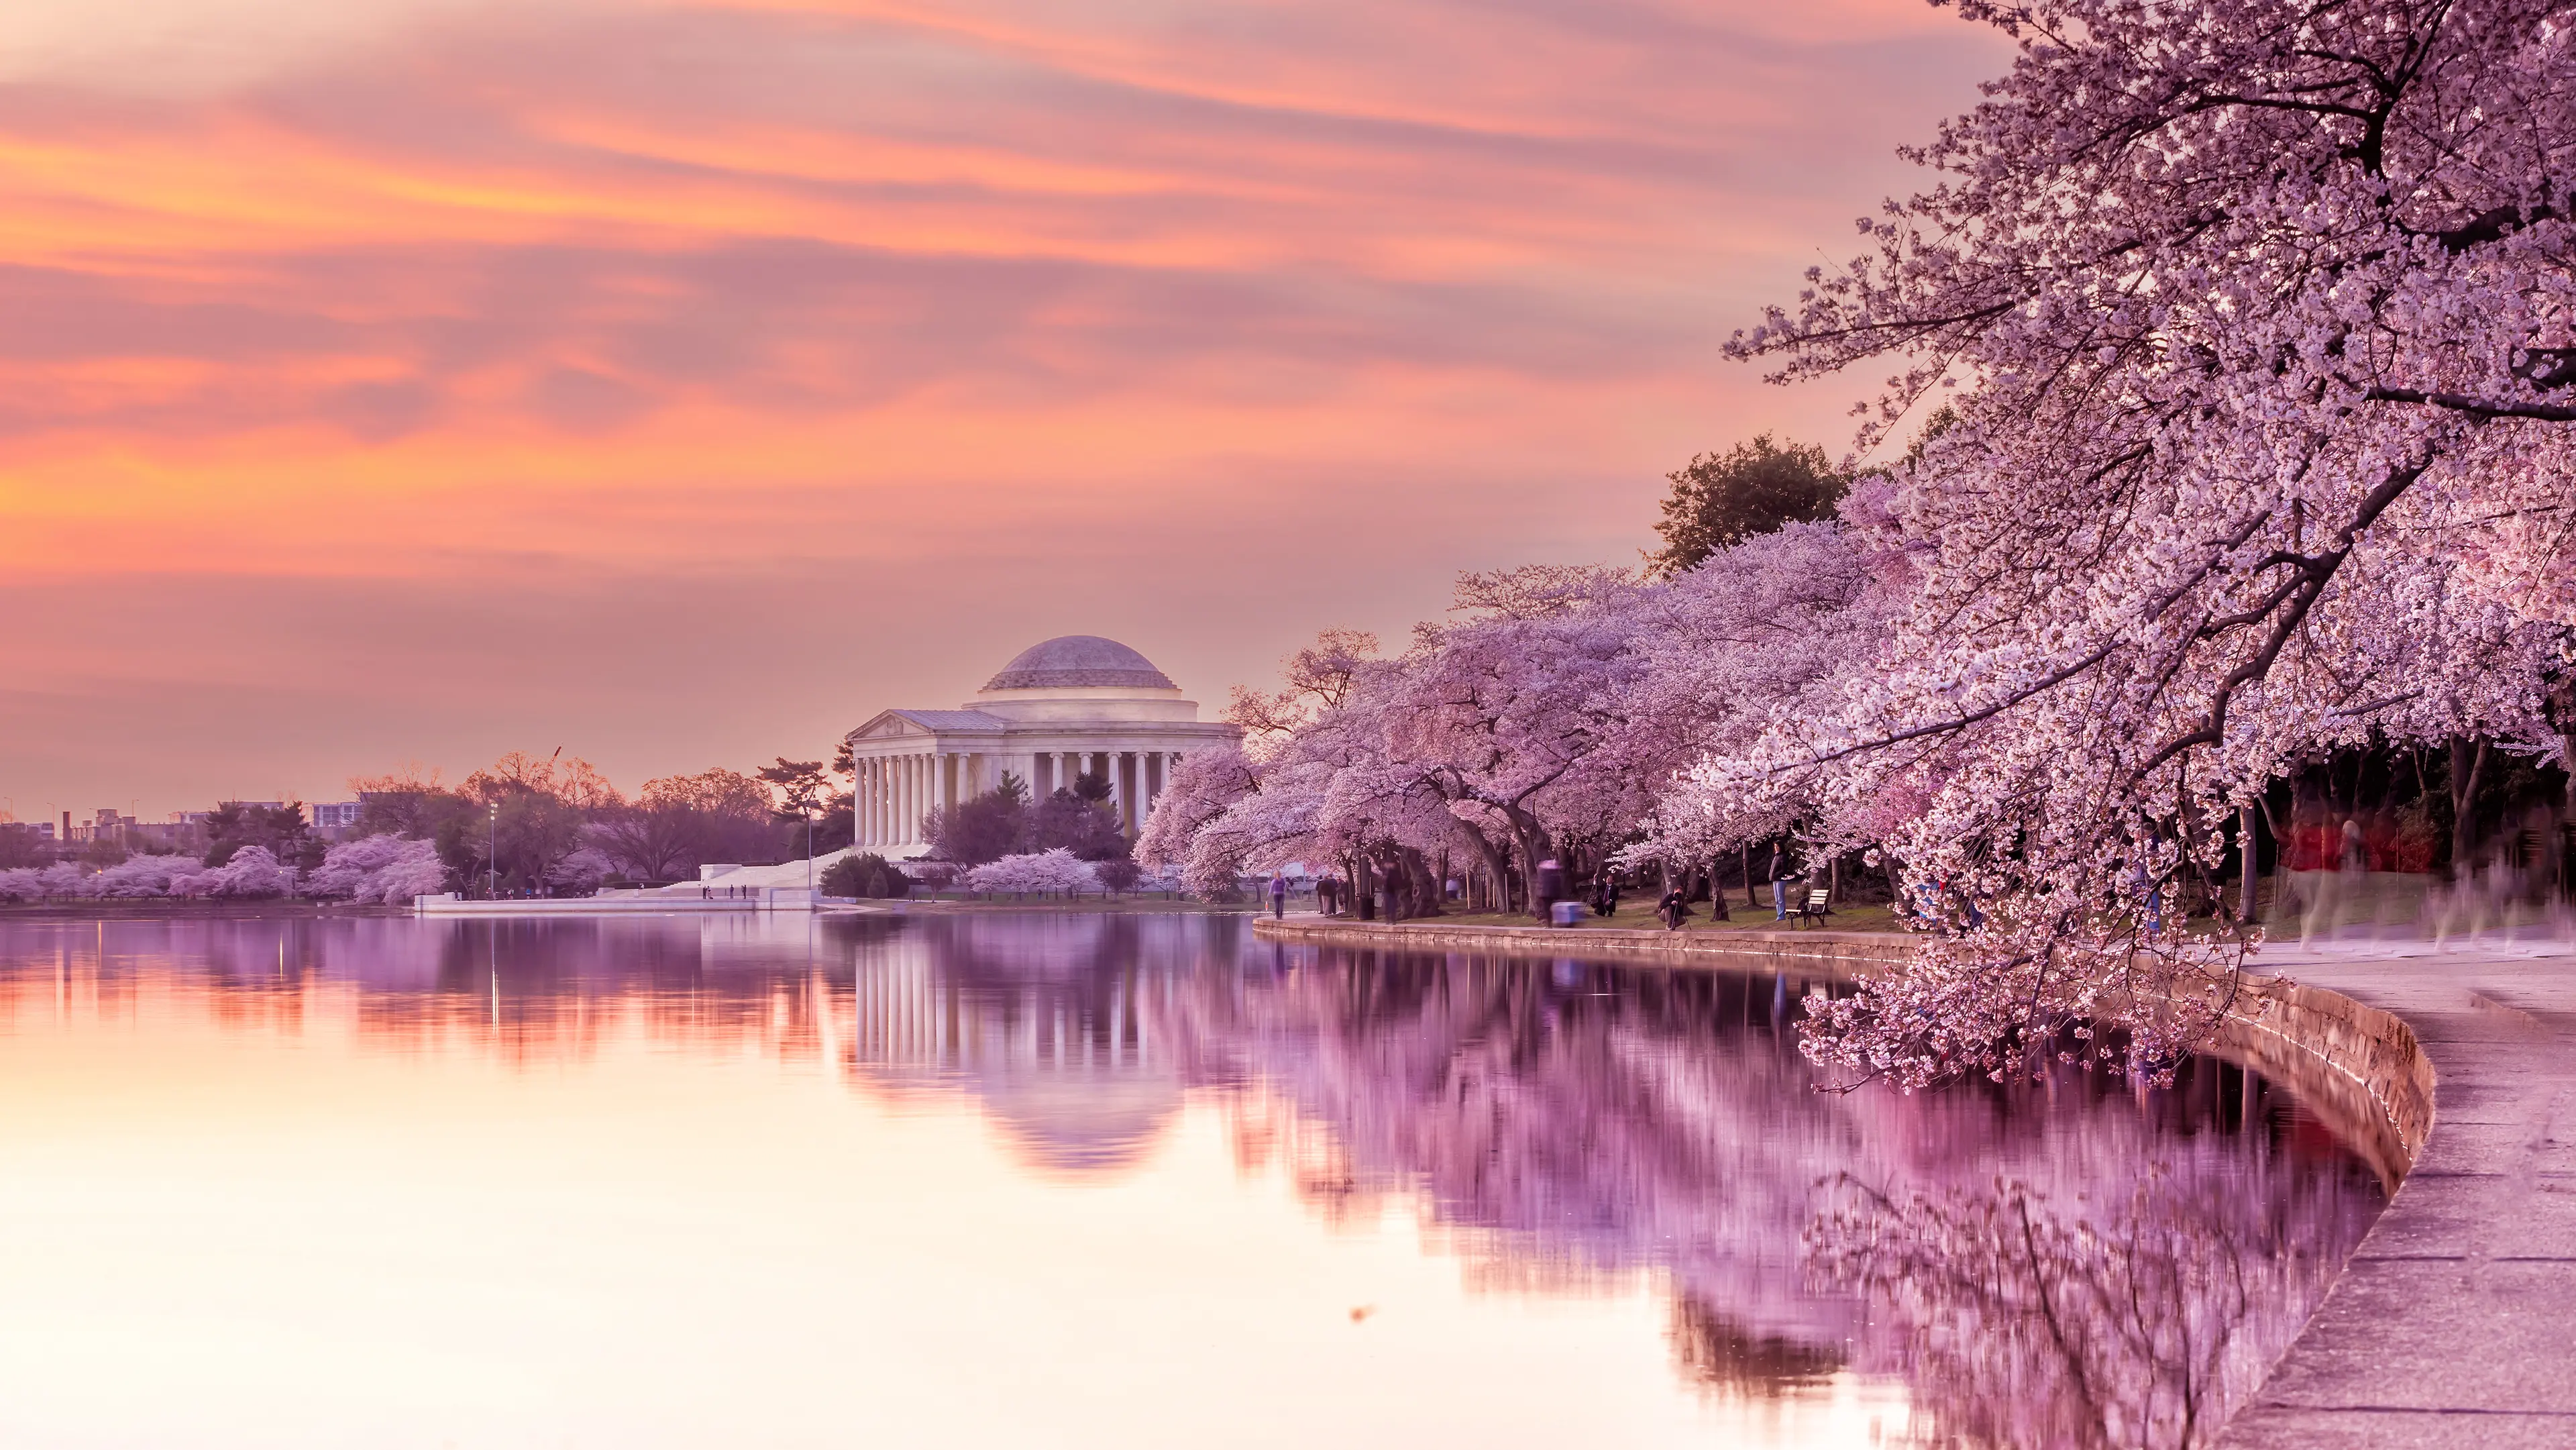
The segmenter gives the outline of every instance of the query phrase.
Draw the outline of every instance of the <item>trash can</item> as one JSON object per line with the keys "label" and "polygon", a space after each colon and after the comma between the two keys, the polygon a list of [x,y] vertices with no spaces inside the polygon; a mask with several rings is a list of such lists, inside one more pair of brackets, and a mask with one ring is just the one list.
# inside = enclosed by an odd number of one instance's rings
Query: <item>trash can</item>
{"label": "trash can", "polygon": [[1574,900],[1559,900],[1551,904],[1551,924],[1556,927],[1572,927],[1578,925],[1585,909],[1582,902]]}

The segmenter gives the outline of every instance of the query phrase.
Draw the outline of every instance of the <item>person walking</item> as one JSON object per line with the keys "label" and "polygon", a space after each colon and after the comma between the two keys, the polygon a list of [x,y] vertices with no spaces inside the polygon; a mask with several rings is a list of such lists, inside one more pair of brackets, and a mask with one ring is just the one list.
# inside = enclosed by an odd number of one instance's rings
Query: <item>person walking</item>
{"label": "person walking", "polygon": [[1315,885],[1318,913],[1328,917],[1334,915],[1335,879],[1328,875],[1317,880]]}
{"label": "person walking", "polygon": [[1770,883],[1775,909],[1775,920],[1786,920],[1788,916],[1788,902],[1789,882],[1795,874],[1790,862],[1785,841],[1775,843],[1768,865],[1766,878]]}
{"label": "person walking", "polygon": [[1269,887],[1274,910],[1274,919],[1283,919],[1285,902],[1288,892],[1288,884],[1283,874],[1275,871]]}

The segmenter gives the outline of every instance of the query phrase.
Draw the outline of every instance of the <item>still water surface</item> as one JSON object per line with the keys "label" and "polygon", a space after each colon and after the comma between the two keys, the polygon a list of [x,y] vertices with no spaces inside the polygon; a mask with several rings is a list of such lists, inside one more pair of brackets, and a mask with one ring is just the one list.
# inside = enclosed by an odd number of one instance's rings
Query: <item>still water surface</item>
{"label": "still water surface", "polygon": [[2145,1095],[2096,1079],[1923,1095],[1819,1093],[1793,1046],[1798,983],[1557,963],[1277,949],[1231,918],[1027,915],[866,921],[14,921],[0,938],[0,1444],[146,1446],[1861,1446],[1887,1443],[2200,1444],[2290,1337],[2381,1203],[2378,1182],[2279,1091],[2215,1062]]}

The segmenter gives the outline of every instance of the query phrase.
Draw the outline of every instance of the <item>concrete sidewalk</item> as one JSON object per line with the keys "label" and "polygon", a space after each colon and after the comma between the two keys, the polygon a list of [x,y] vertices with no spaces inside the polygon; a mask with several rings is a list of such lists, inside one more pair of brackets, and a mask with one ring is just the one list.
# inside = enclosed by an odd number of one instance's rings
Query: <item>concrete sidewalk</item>
{"label": "concrete sidewalk", "polygon": [[2240,1450],[2285,1450],[2289,1447],[2475,1447],[2479,1450],[2535,1450],[2576,1446],[2576,1146],[2576,946],[2490,943],[2441,949],[2421,942],[2374,942],[2267,951],[2260,967],[2395,1013],[2411,1026],[2439,1075],[2433,1131],[2412,1171],[2304,1333],[2220,1442]]}

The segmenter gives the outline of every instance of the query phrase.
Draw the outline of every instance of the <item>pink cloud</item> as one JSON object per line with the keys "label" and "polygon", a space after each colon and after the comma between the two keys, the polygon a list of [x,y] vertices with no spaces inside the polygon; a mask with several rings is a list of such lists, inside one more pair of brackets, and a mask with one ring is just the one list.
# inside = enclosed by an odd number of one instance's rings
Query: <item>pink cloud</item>
{"label": "pink cloud", "polygon": [[[1212,8],[890,4],[429,6],[207,83],[107,83],[94,65],[0,83],[0,566],[64,599],[241,600],[219,631],[175,652],[113,610],[47,609],[48,631],[0,645],[0,794],[111,787],[153,731],[52,738],[83,704],[159,697],[212,720],[242,679],[336,677],[339,733],[190,730],[152,765],[181,804],[249,767],[477,756],[522,718],[636,774],[795,747],[840,715],[971,689],[984,657],[1074,625],[1157,635],[1208,699],[1326,622],[1395,629],[1442,597],[1449,571],[1530,557],[1621,557],[1643,543],[1663,470],[1764,426],[1838,443],[1843,393],[1766,391],[1716,348],[1903,178],[1889,149],[1965,103],[2001,48],[1921,5],[1313,4]],[[716,656],[770,662],[731,681],[721,719],[640,703],[672,678],[671,630],[802,643]],[[551,639],[566,617],[627,622],[584,639],[574,672]],[[455,713],[416,687],[469,675],[489,705]]]}

